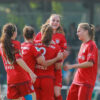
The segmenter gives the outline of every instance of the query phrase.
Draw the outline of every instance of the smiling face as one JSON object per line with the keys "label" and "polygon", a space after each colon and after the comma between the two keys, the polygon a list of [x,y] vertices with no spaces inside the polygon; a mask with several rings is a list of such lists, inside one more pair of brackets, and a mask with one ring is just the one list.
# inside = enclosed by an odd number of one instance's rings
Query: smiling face
{"label": "smiling face", "polygon": [[60,25],[60,17],[57,15],[52,16],[50,18],[50,22],[48,23],[52,26],[53,30],[57,30],[57,29]]}

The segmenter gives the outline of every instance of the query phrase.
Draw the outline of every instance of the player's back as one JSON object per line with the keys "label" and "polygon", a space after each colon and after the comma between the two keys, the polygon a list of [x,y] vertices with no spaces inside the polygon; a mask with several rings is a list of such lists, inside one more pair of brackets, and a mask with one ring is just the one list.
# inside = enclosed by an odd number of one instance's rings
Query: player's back
{"label": "player's back", "polygon": [[34,73],[34,69],[36,62],[36,57],[39,56],[40,52],[37,51],[33,43],[27,42],[25,42],[21,44],[21,46],[22,56],[24,60],[31,69]]}
{"label": "player's back", "polygon": [[[55,58],[57,55],[60,49],[58,45],[50,44],[49,46],[44,45],[43,43],[41,43],[41,41],[35,42],[35,44],[37,46],[37,49],[39,49],[42,52],[42,54],[45,57],[45,60],[49,60]],[[36,70],[38,70],[39,71],[40,70],[40,73],[42,73],[43,72],[43,74],[42,75],[45,75],[48,74],[49,76],[50,74],[54,76],[54,69],[55,69],[55,64],[53,64],[47,67],[47,69],[46,70],[43,70],[43,69],[38,69],[36,68]],[[45,73],[44,73],[45,72]]]}
{"label": "player's back", "polygon": [[20,59],[21,58],[20,47],[20,42],[15,40],[10,41],[12,42],[13,47],[14,47],[16,52],[15,53],[15,60],[13,64],[11,64],[6,56],[4,51],[3,50],[1,46],[0,51],[2,57],[5,69],[7,73],[7,83],[12,84],[18,83],[29,80],[29,78],[26,71],[19,66],[16,61],[16,59]]}

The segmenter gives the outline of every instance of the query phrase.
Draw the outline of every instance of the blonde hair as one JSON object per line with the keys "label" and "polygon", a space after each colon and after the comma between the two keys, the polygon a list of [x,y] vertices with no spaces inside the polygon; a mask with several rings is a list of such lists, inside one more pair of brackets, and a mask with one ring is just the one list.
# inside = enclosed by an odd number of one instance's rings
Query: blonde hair
{"label": "blonde hair", "polygon": [[[59,33],[61,33],[65,35],[65,33],[62,26],[61,25],[57,28],[56,32]],[[51,17],[50,15],[49,20],[48,18],[45,24],[49,24],[50,20],[50,18],[54,16],[58,16],[61,21],[61,15],[57,14],[51,14]]]}
{"label": "blonde hair", "polygon": [[77,26],[83,28],[84,30],[88,30],[88,34],[89,34],[91,40],[94,40],[95,38],[95,26],[91,24],[85,23],[81,23]]}

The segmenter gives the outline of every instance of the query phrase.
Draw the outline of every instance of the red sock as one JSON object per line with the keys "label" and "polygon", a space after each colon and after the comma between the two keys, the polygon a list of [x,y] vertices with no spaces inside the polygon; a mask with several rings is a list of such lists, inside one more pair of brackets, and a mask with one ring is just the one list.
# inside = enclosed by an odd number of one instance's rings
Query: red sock
{"label": "red sock", "polygon": [[61,95],[57,97],[55,97],[55,100],[63,100]]}

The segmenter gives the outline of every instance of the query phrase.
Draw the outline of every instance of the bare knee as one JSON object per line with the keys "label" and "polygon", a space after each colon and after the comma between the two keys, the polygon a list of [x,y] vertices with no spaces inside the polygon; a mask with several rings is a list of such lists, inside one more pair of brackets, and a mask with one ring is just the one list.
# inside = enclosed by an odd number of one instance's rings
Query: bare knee
{"label": "bare knee", "polygon": [[57,97],[61,95],[61,87],[57,86],[56,87],[55,85],[54,90],[55,97]]}

